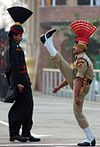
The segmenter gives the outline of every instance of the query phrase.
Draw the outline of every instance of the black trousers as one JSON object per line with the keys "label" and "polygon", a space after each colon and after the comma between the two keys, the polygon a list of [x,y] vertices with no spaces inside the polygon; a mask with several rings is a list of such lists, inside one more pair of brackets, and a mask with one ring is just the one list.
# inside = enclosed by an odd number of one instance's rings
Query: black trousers
{"label": "black trousers", "polygon": [[22,128],[22,135],[25,136],[29,136],[31,134],[30,131],[32,127],[33,121],[32,122],[33,108],[33,100],[31,86],[30,84],[26,84],[24,85],[25,87],[22,93],[19,93],[19,91],[16,93],[18,93],[16,99],[14,103],[10,109],[9,113],[8,114],[9,127],[9,131],[10,137],[15,136],[19,134],[20,128]]}

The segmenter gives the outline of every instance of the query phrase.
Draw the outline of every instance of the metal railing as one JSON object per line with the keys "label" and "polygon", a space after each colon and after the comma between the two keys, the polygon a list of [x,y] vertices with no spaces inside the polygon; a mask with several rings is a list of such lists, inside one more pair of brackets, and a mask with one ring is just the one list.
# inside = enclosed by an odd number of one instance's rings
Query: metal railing
{"label": "metal railing", "polygon": [[[43,71],[43,78],[42,91],[43,93],[49,95],[58,96],[62,97],[71,98],[73,97],[73,93],[72,89],[68,86],[66,86],[60,89],[57,93],[53,93],[52,91],[54,87],[58,85],[63,81],[64,81],[64,78],[59,70],[60,69],[56,69],[44,68]],[[100,70],[94,70],[95,77],[90,87],[89,93],[87,94],[86,99],[89,100],[95,101],[100,99]]]}
{"label": "metal railing", "polygon": [[[43,7],[48,6],[48,5],[53,7],[57,6],[57,0],[46,0],[48,1],[44,0],[40,0],[40,6]],[[97,5],[95,6],[100,6],[100,0],[95,0],[95,2],[94,4],[94,0],[90,0],[89,5],[92,6]],[[64,2],[63,5],[68,5],[66,3],[68,2]],[[83,0],[83,4],[86,5],[84,1]],[[71,0],[69,0],[70,4],[71,5],[72,5],[70,1]],[[77,7],[78,5],[76,1]]]}

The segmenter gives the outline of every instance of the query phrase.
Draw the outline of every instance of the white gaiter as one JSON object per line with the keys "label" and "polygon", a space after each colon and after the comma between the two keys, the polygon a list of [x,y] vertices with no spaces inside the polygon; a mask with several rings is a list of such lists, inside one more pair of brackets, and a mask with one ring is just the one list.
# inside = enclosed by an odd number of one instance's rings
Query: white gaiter
{"label": "white gaiter", "polygon": [[57,53],[57,51],[54,46],[53,43],[53,36],[51,36],[51,37],[47,39],[45,34],[45,38],[46,40],[44,45],[47,49],[50,55],[50,56],[55,57]]}

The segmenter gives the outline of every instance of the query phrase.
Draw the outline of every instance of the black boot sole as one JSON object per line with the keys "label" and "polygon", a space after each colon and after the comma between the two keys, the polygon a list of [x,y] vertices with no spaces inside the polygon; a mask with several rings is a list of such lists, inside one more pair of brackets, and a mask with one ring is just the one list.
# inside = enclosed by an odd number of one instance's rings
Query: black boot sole
{"label": "black boot sole", "polygon": [[27,139],[26,138],[24,139],[12,138],[10,138],[10,141],[14,142],[14,141],[27,142]]}
{"label": "black boot sole", "polygon": [[43,33],[40,37],[41,42],[42,42],[44,45],[46,40],[45,39],[45,35]]}
{"label": "black boot sole", "polygon": [[52,29],[47,32],[46,33],[46,37],[49,38],[53,35],[54,32],[55,34],[56,30],[57,29]]}

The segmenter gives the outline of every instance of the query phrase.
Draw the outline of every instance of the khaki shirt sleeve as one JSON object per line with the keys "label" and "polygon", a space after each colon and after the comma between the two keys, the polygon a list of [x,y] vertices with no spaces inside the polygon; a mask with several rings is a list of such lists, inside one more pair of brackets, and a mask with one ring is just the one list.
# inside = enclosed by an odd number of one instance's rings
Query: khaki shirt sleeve
{"label": "khaki shirt sleeve", "polygon": [[81,77],[82,79],[85,75],[86,71],[88,67],[88,66],[87,62],[83,59],[79,59],[77,62],[76,68],[77,66],[77,72],[76,77]]}

